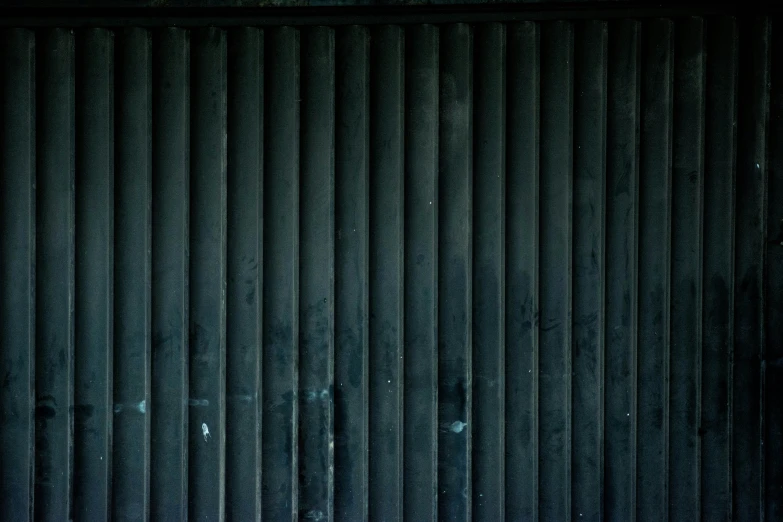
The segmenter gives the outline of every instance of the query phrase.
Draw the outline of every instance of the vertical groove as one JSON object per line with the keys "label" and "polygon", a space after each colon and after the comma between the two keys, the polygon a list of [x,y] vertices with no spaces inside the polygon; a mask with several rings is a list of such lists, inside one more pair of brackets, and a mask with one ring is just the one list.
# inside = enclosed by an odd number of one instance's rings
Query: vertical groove
{"label": "vertical groove", "polygon": [[333,461],[334,441],[333,437],[334,291],[334,129],[335,75],[334,67],[335,41],[333,28],[311,28],[304,34],[302,46],[301,128],[300,273],[299,324],[300,332],[300,380],[299,387],[300,421],[299,444],[301,451],[299,472],[300,488],[300,516],[307,520],[333,520]]}
{"label": "vertical groove", "polygon": [[763,520],[763,479],[762,414],[761,403],[762,383],[761,364],[764,356],[763,273],[765,244],[766,150],[769,92],[769,22],[765,19],[747,19],[742,21],[739,29],[738,84],[738,100],[743,104],[737,119],[737,157],[735,225],[737,231],[735,242],[734,346],[733,371],[732,448],[733,520]]}
{"label": "vertical groove", "polygon": [[438,517],[450,520],[471,520],[472,476],[471,468],[472,396],[472,287],[472,135],[473,39],[472,28],[465,24],[443,26],[441,31],[440,68],[439,185],[438,289],[439,301],[438,419],[439,427],[438,456]]}
{"label": "vertical groove", "polygon": [[262,31],[254,28],[241,28],[228,34],[227,93],[227,234],[226,343],[226,519],[242,521],[261,520],[261,400],[262,336],[261,329],[261,305],[263,254],[263,172],[264,44]]}
{"label": "vertical groove", "polygon": [[151,79],[151,40],[148,32],[141,29],[128,29],[117,34],[115,57],[116,94],[115,99],[115,232],[114,367],[112,487],[111,518],[115,520],[147,520],[150,514],[150,410],[151,324],[150,319],[151,279],[151,184],[152,180],[151,143],[152,90]]}
{"label": "vertical groove", "polygon": [[437,520],[437,466],[438,410],[437,406],[438,336],[438,251],[438,135],[439,29],[431,24],[408,28],[406,32],[406,122],[404,200],[405,227],[404,231],[405,273],[404,315],[405,319],[404,476],[404,518],[410,520]]}
{"label": "vertical groove", "polygon": [[575,37],[574,88],[574,137],[573,284],[573,401],[572,508],[573,516],[588,520],[602,520],[602,452],[604,425],[602,416],[603,404],[602,394],[603,386],[604,313],[603,304],[605,259],[604,230],[606,167],[607,48],[608,30],[607,22],[589,22],[577,25]]}
{"label": "vertical groove", "polygon": [[189,307],[188,303],[190,138],[190,36],[185,30],[170,28],[159,31],[154,41],[153,67],[152,285],[152,398],[150,508],[151,520],[183,520],[188,518],[188,370],[189,348],[188,343]]}
{"label": "vertical groove", "polygon": [[47,318],[36,323],[35,357],[36,427],[35,519],[58,521],[72,518],[73,447],[74,349],[73,305],[74,301],[74,174],[74,36],[72,30],[52,29],[41,34],[39,49],[36,110],[37,151],[36,182],[40,187],[37,192],[36,217],[36,318]]}
{"label": "vertical groove", "polygon": [[675,33],[673,167],[672,177],[671,342],[671,380],[670,435],[671,453],[670,482],[669,509],[671,518],[694,520],[699,519],[699,451],[701,432],[699,413],[699,366],[701,348],[701,244],[704,120],[704,24],[702,19],[694,18],[680,22]]}
{"label": "vertical groove", "polygon": [[637,293],[637,248],[639,145],[639,26],[636,21],[624,20],[611,23],[609,30],[607,134],[606,235],[606,295],[605,328],[607,333],[605,387],[606,486],[607,518],[611,520],[633,520],[636,515],[635,500],[636,391]]}
{"label": "vertical groove", "polygon": [[403,446],[402,436],[403,344],[403,282],[404,102],[404,32],[400,26],[384,26],[373,32],[371,77],[370,226],[369,247],[370,251],[369,396],[369,514],[371,519],[400,519],[402,515],[402,468]]}
{"label": "vertical groove", "polygon": [[34,395],[35,379],[35,292],[36,166],[35,35],[32,31],[12,29],[0,32],[0,150],[0,366],[3,370],[3,386],[0,392],[0,510],[6,518],[21,521],[32,520],[35,455]]}
{"label": "vertical groove", "polygon": [[638,223],[639,251],[638,295],[639,317],[637,336],[638,349],[637,426],[636,516],[639,521],[657,519],[659,514],[666,519],[668,511],[667,488],[668,419],[667,390],[670,305],[669,301],[670,247],[670,214],[672,121],[673,23],[668,20],[650,20],[642,26],[642,63],[639,198]]}
{"label": "vertical groove", "polygon": [[540,217],[540,347],[539,434],[542,450],[539,455],[539,491],[540,517],[544,519],[570,520],[571,494],[570,468],[571,464],[570,424],[571,389],[571,261],[573,158],[572,146],[573,136],[572,106],[573,102],[572,66],[573,62],[573,31],[570,22],[552,22],[542,27],[541,44],[541,126],[540,152],[541,156]]}
{"label": "vertical groove", "polygon": [[263,518],[274,520],[293,520],[298,518],[298,454],[299,304],[299,122],[300,108],[299,80],[300,38],[298,29],[285,27],[271,31],[265,46],[266,55],[265,96],[264,206],[263,347],[264,364],[263,373],[263,430],[262,444],[263,476],[262,499]]}
{"label": "vertical groove", "polygon": [[473,437],[473,492],[472,499],[474,517],[481,520],[504,520],[504,473],[505,341],[505,140],[506,136],[505,119],[505,26],[498,24],[478,26],[476,33],[474,115],[475,123],[474,142],[474,218],[475,242],[473,265],[473,371],[474,377],[473,400],[474,422],[471,429]]}
{"label": "vertical groove", "polygon": [[196,520],[223,520],[225,512],[225,436],[226,338],[225,323],[226,303],[225,286],[226,264],[226,36],[222,30],[211,28],[192,32],[191,152],[189,266],[189,311],[188,464],[189,516]]}
{"label": "vertical groove", "polygon": [[[783,394],[783,204],[783,113],[783,44],[780,19],[776,19],[771,29],[770,57],[771,61],[769,66],[772,95],[769,108],[770,122],[768,152],[768,199],[769,203],[766,226],[768,242],[765,270],[766,327],[765,380],[765,427],[764,462],[775,463],[783,462],[783,403],[779,399]],[[783,518],[783,471],[779,465],[770,465],[766,469],[765,516],[766,520],[777,520]]]}
{"label": "vertical groove", "polygon": [[113,337],[114,151],[114,113],[113,98],[114,34],[102,29],[89,29],[79,35],[77,42],[76,150],[75,309],[75,398],[74,413],[75,435],[74,500],[76,519],[108,518],[110,511],[111,443],[113,408],[112,369]]}
{"label": "vertical groove", "polygon": [[731,302],[733,237],[730,233],[734,207],[733,202],[735,143],[735,86],[737,75],[736,48],[736,25],[732,18],[711,20],[707,28],[707,41],[705,149],[703,240],[703,266],[702,285],[703,312],[702,419],[700,425],[702,436],[702,455],[699,473],[701,479],[702,521],[728,520],[730,516],[729,462],[730,458],[729,419],[729,384],[731,348]]}
{"label": "vertical groove", "polygon": [[355,26],[339,30],[336,41],[335,208],[335,313],[334,438],[335,442],[334,457],[334,514],[336,519],[363,520],[368,518],[368,413],[369,305],[368,301],[369,275],[369,212],[368,205],[369,183],[369,114],[370,86],[369,82],[370,54],[369,29]]}
{"label": "vertical groove", "polygon": [[505,434],[506,486],[505,513],[508,520],[538,520],[539,492],[539,435],[538,400],[539,366],[539,155],[540,36],[538,24],[531,22],[511,25],[508,30],[507,112],[506,263],[506,330],[505,334],[506,350]]}

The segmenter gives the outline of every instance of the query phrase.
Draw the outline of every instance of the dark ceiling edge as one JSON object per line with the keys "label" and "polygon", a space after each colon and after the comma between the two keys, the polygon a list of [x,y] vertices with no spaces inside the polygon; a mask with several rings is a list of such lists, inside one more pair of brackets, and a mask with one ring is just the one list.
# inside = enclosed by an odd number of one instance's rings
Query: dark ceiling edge
{"label": "dark ceiling edge", "polygon": [[0,27],[113,27],[136,26],[152,27],[175,26],[189,27],[217,25],[222,26],[313,25],[390,24],[515,21],[530,20],[640,18],[660,17],[669,18],[692,16],[729,15],[743,17],[783,12],[777,2],[756,2],[692,3],[664,2],[652,3],[595,1],[576,3],[527,3],[487,4],[364,6],[288,7],[103,7],[78,6],[58,7],[41,6],[31,7],[7,7],[0,4]]}

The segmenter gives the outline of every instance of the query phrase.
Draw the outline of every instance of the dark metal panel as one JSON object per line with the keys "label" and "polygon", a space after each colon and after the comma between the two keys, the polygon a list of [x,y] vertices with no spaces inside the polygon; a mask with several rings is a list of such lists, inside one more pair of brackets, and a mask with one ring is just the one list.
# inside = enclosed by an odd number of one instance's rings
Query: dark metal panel
{"label": "dark metal panel", "polygon": [[783,116],[783,36],[781,32],[781,20],[772,19],[770,49],[771,58],[770,69],[771,91],[769,113],[770,113],[767,170],[768,187],[767,256],[765,267],[766,281],[766,307],[765,311],[766,331],[766,352],[763,359],[765,408],[764,457],[768,463],[765,480],[765,520],[777,520],[783,518],[783,466],[777,465],[783,461],[783,403],[780,399],[783,395],[783,204]]}
{"label": "dark metal panel", "polygon": [[299,445],[301,450],[299,477],[301,482],[300,501],[301,516],[307,520],[333,519],[334,463],[333,391],[334,387],[334,208],[335,174],[334,170],[335,78],[335,37],[333,28],[318,27],[303,33],[302,52],[302,108],[300,226],[300,297],[299,302],[300,354],[299,411],[300,419]]}
{"label": "dark metal panel", "polygon": [[3,34],[0,40],[0,144],[0,365],[3,383],[0,393],[0,502],[0,512],[9,518],[21,521],[33,519],[35,376],[35,298],[36,156],[35,96],[36,90],[35,33],[18,28]]}
{"label": "dark metal panel", "polygon": [[586,520],[600,520],[603,515],[604,468],[603,464],[604,434],[604,358],[605,332],[604,323],[605,247],[604,226],[605,218],[606,158],[607,60],[608,24],[602,21],[589,21],[575,27],[574,84],[574,112],[573,279],[573,324],[572,453],[572,511]]}
{"label": "dark metal panel", "polygon": [[506,426],[505,443],[506,475],[506,517],[510,520],[538,520],[539,468],[539,407],[538,402],[539,380],[539,254],[540,232],[539,198],[540,58],[540,28],[535,22],[509,25],[508,32],[507,160],[506,267]]}
{"label": "dark metal panel", "polygon": [[225,512],[225,469],[226,289],[226,194],[226,34],[219,29],[211,28],[195,31],[192,38],[190,227],[189,244],[189,359],[188,468],[189,516],[196,520],[222,520]]}
{"label": "dark metal panel", "polygon": [[748,19],[739,21],[739,69],[737,133],[734,292],[734,357],[732,399],[732,520],[760,519],[764,509],[764,457],[762,433],[762,387],[761,363],[764,353],[764,273],[767,182],[766,177],[767,129],[769,94],[769,19]]}
{"label": "dark metal panel", "polygon": [[670,318],[671,220],[671,177],[674,23],[669,20],[650,20],[642,25],[640,126],[638,220],[638,283],[639,309],[637,339],[637,394],[636,515],[638,520],[656,520],[668,517],[669,413]]}
{"label": "dark metal panel", "polygon": [[606,273],[604,328],[606,333],[605,352],[604,398],[606,516],[608,520],[632,520],[636,512],[636,417],[638,301],[638,198],[639,176],[639,109],[640,69],[639,65],[640,31],[638,21],[624,20],[609,24],[608,53],[605,211]]}
{"label": "dark metal panel", "polygon": [[265,44],[265,105],[264,198],[263,347],[264,360],[262,381],[263,391],[262,475],[263,479],[262,497],[263,517],[269,520],[297,519],[299,512],[299,258],[300,161],[300,35],[298,30],[285,27],[268,32]]}
{"label": "dark metal panel", "polygon": [[227,140],[227,195],[226,370],[226,453],[225,458],[226,518],[232,520],[259,520],[261,516],[261,460],[262,398],[261,394],[262,344],[261,316],[263,249],[263,177],[264,33],[256,28],[242,28],[228,34],[227,95],[227,134],[233,138]]}
{"label": "dark metal panel", "polygon": [[438,439],[438,205],[439,28],[431,24],[406,28],[406,81],[404,211],[404,271],[405,285],[404,302],[405,338],[404,369],[404,479],[403,484],[404,518],[411,520],[433,520],[437,519]]}
{"label": "dark metal panel", "polygon": [[334,514],[337,519],[354,520],[366,519],[368,515],[368,444],[369,280],[369,146],[370,140],[369,114],[370,92],[370,30],[357,26],[339,30],[336,37],[335,120],[335,255],[334,380]]}
{"label": "dark metal panel", "polygon": [[0,501],[14,519],[303,519],[307,520],[444,519],[777,519],[781,503],[779,374],[780,112],[779,34],[776,19],[706,18],[306,28],[288,28],[116,29],[5,31],[0,35],[0,344],[1,402]]}
{"label": "dark metal panel", "polygon": [[151,137],[152,113],[151,36],[144,29],[129,29],[115,35],[115,189],[114,210],[115,214],[114,273],[114,367],[112,487],[112,520],[147,520],[150,513],[150,446],[151,371],[151,211],[152,157]]}
{"label": "dark metal panel", "polygon": [[538,268],[539,288],[539,378],[538,401],[539,445],[539,518],[547,520],[567,520],[571,518],[571,440],[572,274],[573,128],[573,25],[566,20],[544,24],[541,29],[540,138],[539,248],[540,264]]}
{"label": "dark metal panel", "polygon": [[402,456],[403,326],[402,322],[403,284],[403,229],[404,63],[405,43],[403,27],[383,26],[372,32],[370,80],[371,84],[370,108],[369,261],[369,485],[369,518],[374,519],[399,519],[402,515]]}
{"label": "dark metal panel", "polygon": [[505,499],[504,483],[505,387],[505,176],[505,64],[506,38],[505,27],[500,24],[478,26],[475,33],[474,152],[474,207],[473,226],[474,230],[473,289],[473,402],[472,491],[473,517],[482,520],[503,520]]}
{"label": "dark metal panel", "polygon": [[75,329],[75,347],[74,420],[75,426],[74,517],[82,520],[90,518],[108,518],[109,510],[113,404],[113,335],[114,157],[114,110],[113,96],[114,34],[102,29],[90,29],[78,35],[76,71],[76,184]]}
{"label": "dark metal panel", "polygon": [[736,93],[737,69],[736,22],[728,17],[709,21],[706,26],[706,114],[704,143],[703,244],[702,294],[703,306],[703,332],[700,430],[702,445],[701,470],[701,520],[729,520],[731,515],[731,431],[729,423],[731,413],[729,392],[731,388],[731,362],[733,343],[732,297],[733,293],[734,207],[736,136]]}
{"label": "dark metal panel", "polygon": [[439,155],[438,308],[439,313],[438,334],[438,518],[450,520],[471,520],[472,480],[472,323],[472,220],[473,200],[472,187],[473,149],[472,145],[473,79],[473,28],[467,24],[443,26],[440,32],[440,88]]}
{"label": "dark metal panel", "polygon": [[37,199],[36,204],[36,339],[35,383],[36,395],[36,460],[34,516],[36,520],[67,520],[73,516],[74,427],[73,423],[74,389],[74,190],[75,178],[74,149],[75,145],[74,90],[75,65],[73,32],[65,29],[52,29],[40,35],[37,57],[36,110],[37,165],[36,170]]}
{"label": "dark metal panel", "polygon": [[153,520],[187,519],[188,507],[188,363],[189,359],[188,330],[190,309],[188,296],[190,181],[190,34],[182,29],[169,28],[157,33],[153,42],[153,102],[152,243],[152,282],[151,305],[152,332],[151,455],[151,482],[150,513]]}
{"label": "dark metal panel", "polygon": [[705,73],[704,21],[700,19],[687,19],[675,28],[672,174],[671,271],[670,380],[669,437],[671,463],[676,463],[669,468],[669,515],[676,519],[698,519],[700,515],[699,463],[700,459],[700,390],[702,338],[702,240],[703,214],[704,87]]}

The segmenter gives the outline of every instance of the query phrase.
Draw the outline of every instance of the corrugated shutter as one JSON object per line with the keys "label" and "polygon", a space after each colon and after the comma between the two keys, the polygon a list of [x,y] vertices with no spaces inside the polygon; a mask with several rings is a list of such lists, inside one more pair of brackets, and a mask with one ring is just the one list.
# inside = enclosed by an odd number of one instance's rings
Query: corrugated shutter
{"label": "corrugated shutter", "polygon": [[414,520],[782,519],[783,499],[783,52],[779,20],[715,18],[428,25],[240,28],[2,29],[0,39],[0,511],[7,520],[195,519]]}

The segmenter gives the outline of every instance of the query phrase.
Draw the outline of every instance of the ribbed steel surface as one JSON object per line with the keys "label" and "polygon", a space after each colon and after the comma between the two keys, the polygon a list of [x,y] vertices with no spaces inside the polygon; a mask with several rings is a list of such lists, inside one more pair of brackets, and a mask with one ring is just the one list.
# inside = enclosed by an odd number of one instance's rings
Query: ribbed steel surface
{"label": "ribbed steel surface", "polygon": [[257,520],[568,520],[781,520],[783,513],[783,33],[777,18],[690,18],[433,25],[233,28],[1,29],[0,38],[0,510],[3,520]]}

